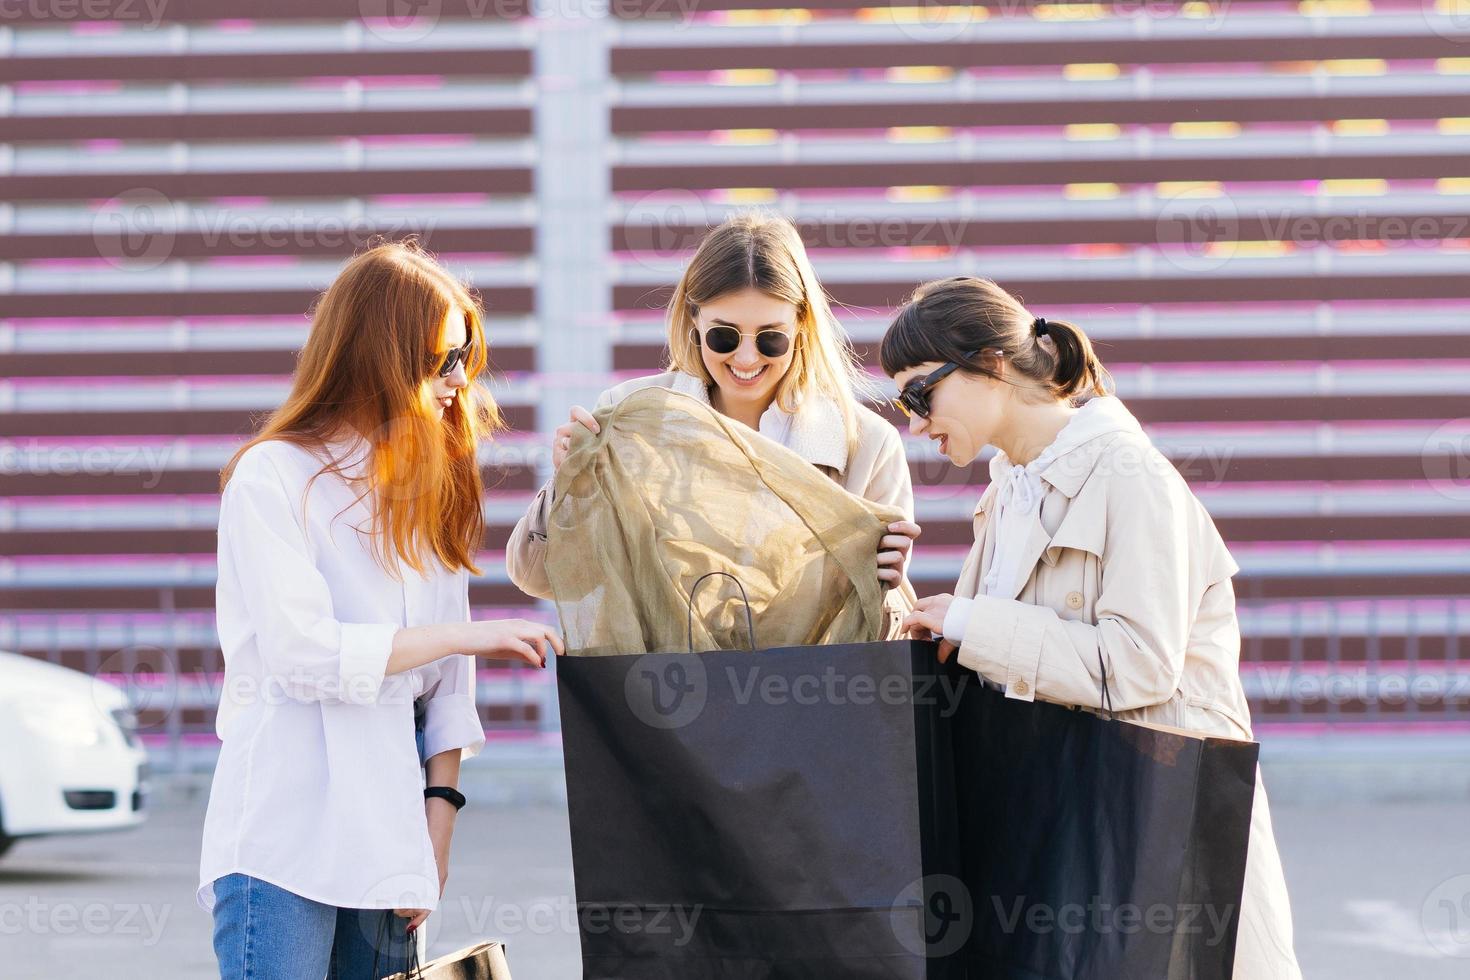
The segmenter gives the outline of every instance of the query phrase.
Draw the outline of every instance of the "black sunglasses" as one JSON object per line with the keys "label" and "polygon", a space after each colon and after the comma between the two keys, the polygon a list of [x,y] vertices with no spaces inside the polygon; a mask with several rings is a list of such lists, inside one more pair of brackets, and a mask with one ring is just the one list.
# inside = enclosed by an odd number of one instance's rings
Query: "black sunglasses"
{"label": "black sunglasses", "polygon": [[[920,379],[912,381],[901,390],[897,398],[893,399],[893,404],[907,417],[916,416],[927,419],[931,410],[929,400],[933,389],[939,382],[962,366],[954,362],[947,362],[939,368]],[[963,354],[965,361],[975,357],[980,351],[974,351]]]}
{"label": "black sunglasses", "polygon": [[[733,326],[717,325],[707,329],[703,335],[702,344],[714,354],[724,355],[738,350],[742,337],[747,336]],[[770,358],[778,358],[784,356],[791,348],[791,335],[779,330],[767,329],[754,334],[757,351],[763,356]],[[702,343],[697,329],[693,334],[696,345]]]}
{"label": "black sunglasses", "polygon": [[437,368],[438,377],[448,377],[460,363],[468,364],[473,348],[473,338],[469,338],[462,347],[451,349]]}

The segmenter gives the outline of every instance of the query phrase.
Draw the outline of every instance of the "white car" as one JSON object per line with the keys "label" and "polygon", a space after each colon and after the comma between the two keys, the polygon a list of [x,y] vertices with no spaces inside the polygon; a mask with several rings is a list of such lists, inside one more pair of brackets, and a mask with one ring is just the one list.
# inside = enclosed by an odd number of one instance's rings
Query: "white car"
{"label": "white car", "polygon": [[84,673],[12,653],[0,652],[0,855],[21,837],[123,829],[142,823],[147,774],[146,753],[136,735],[137,722],[123,690]]}

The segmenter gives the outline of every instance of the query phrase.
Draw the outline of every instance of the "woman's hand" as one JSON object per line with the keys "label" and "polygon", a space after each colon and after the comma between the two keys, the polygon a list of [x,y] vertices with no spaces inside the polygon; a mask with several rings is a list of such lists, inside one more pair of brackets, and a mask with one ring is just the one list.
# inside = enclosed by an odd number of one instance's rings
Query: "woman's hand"
{"label": "woman's hand", "polygon": [[464,641],[460,646],[463,652],[480,658],[498,660],[520,660],[532,666],[545,667],[548,648],[561,656],[565,651],[563,641],[555,627],[522,619],[510,620],[476,621],[457,625],[463,631]]}
{"label": "woman's hand", "polygon": [[[430,797],[425,800],[426,817],[429,835],[432,843],[439,879],[439,897],[443,896],[447,880],[449,865],[450,846],[458,811],[453,804],[439,797]],[[411,934],[426,920],[430,912],[424,909],[402,908],[393,910],[396,916],[409,919],[405,929]]]}
{"label": "woman's hand", "polygon": [[596,435],[600,430],[600,426],[590,412],[580,406],[574,406],[571,410],[569,421],[556,429],[553,434],[552,443],[552,458],[553,470],[558,470],[569,453],[574,433],[579,425]]}
{"label": "woman's hand", "polygon": [[902,580],[906,563],[911,553],[914,541],[922,534],[919,524],[909,521],[899,521],[888,526],[888,533],[882,537],[879,544],[878,567],[878,576],[885,586],[890,587],[897,586]]}
{"label": "woman's hand", "polygon": [[906,634],[915,639],[926,640],[938,639],[939,643],[938,658],[941,663],[946,663],[958,646],[943,637],[944,620],[953,599],[951,594],[941,594],[919,599],[913,611],[906,616],[902,624],[902,628]]}
{"label": "woman's hand", "polygon": [[406,927],[406,931],[411,934],[425,921],[430,913],[429,910],[406,908],[394,909],[395,916],[410,919]]}

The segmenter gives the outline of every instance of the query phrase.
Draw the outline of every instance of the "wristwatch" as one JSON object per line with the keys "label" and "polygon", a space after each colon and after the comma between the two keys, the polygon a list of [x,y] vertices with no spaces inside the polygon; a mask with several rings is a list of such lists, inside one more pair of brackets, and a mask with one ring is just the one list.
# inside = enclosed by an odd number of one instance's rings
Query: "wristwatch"
{"label": "wristwatch", "polygon": [[441,798],[451,803],[457,811],[463,809],[467,801],[465,796],[454,788],[445,786],[431,786],[424,789],[424,798]]}

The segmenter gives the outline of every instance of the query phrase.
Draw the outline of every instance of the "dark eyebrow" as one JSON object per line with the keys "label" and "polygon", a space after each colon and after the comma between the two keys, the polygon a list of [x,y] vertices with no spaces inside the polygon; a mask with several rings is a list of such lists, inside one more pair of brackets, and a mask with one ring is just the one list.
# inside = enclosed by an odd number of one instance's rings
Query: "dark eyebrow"
{"label": "dark eyebrow", "polygon": [[[767,323],[754,329],[758,331],[777,328],[787,326],[784,322]],[[740,330],[740,325],[720,319],[712,319],[710,322],[715,325],[729,326]]]}

